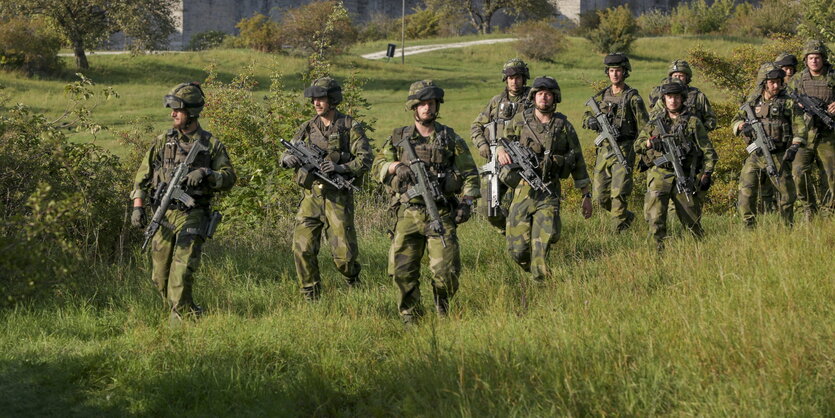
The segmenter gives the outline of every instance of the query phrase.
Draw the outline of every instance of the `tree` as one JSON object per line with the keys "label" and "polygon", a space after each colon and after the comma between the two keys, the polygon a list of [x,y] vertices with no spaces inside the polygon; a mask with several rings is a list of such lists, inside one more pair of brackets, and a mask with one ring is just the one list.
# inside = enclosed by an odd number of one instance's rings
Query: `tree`
{"label": "tree", "polygon": [[124,32],[131,40],[131,48],[136,49],[154,49],[167,45],[168,36],[176,30],[172,9],[175,0],[29,0],[25,1],[13,0],[0,0],[0,9],[4,14],[28,16],[38,15],[45,17],[64,38],[74,52],[77,67],[83,69],[89,68],[85,52],[89,47],[97,45],[116,32]]}
{"label": "tree", "polygon": [[552,16],[556,16],[558,12],[554,5],[547,0],[464,0],[462,5],[470,19],[471,23],[477,30],[480,34],[486,34],[491,32],[491,20],[495,13],[501,10],[511,16],[519,18],[530,18],[545,19]]}

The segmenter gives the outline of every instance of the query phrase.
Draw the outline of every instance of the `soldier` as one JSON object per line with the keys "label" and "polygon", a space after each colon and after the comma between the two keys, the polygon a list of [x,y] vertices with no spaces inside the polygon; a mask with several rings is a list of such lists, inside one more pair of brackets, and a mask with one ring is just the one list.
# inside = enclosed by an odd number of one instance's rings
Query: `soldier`
{"label": "soldier", "polygon": [[[504,136],[505,126],[519,110],[530,106],[527,96],[530,89],[526,84],[530,77],[528,67],[525,62],[517,58],[509,59],[504,65],[502,72],[502,79],[506,86],[502,93],[493,97],[484,109],[471,124],[471,140],[482,158],[489,161],[492,157],[490,149],[491,145],[488,141],[485,126],[492,122],[497,124],[496,136],[493,141]],[[501,208],[495,216],[487,216],[488,222],[492,225],[503,235],[505,234],[506,220],[506,212]],[[507,190],[506,186],[500,183],[499,190],[499,202],[501,202]]]}
{"label": "soldier", "polygon": [[[293,236],[293,252],[295,265],[303,296],[308,300],[315,300],[321,295],[321,285],[318,261],[322,231],[326,234],[335,266],[346,279],[349,287],[358,284],[361,267],[358,261],[358,247],[354,219],[354,192],[349,188],[340,190],[312,176],[310,170],[303,167],[300,159],[288,151],[283,154],[281,161],[282,167],[295,169],[295,180],[302,188],[303,196],[296,215]],[[318,169],[326,175],[339,175],[359,185],[365,172],[369,170],[372,159],[371,148],[361,123],[338,111],[337,107],[342,101],[342,90],[337,81],[329,77],[323,77],[313,81],[304,91],[304,97],[310,99],[316,113],[315,117],[301,125],[291,143],[320,149],[324,154],[324,161]]]}
{"label": "soldier", "polygon": [[776,57],[775,63],[785,72],[784,83],[784,88],[789,85],[789,83],[795,74],[798,62],[796,56],[792,54],[782,53]]}
{"label": "soldier", "polygon": [[[593,195],[595,201],[605,210],[610,212],[614,229],[618,232],[628,229],[635,218],[635,214],[627,209],[628,199],[633,187],[632,168],[634,166],[635,156],[632,145],[640,130],[648,121],[647,111],[643,100],[637,90],[627,85],[624,80],[629,77],[631,67],[628,57],[620,53],[608,54],[604,59],[604,70],[612,84],[591,98],[599,103],[600,110],[607,115],[608,120],[618,133],[617,142],[627,162],[627,167],[619,162],[608,141],[602,142],[596,149],[596,160],[594,170]],[[595,115],[587,110],[583,127],[600,133],[602,129]]]}
{"label": "soldier", "polygon": [[[480,196],[478,173],[475,164],[465,141],[450,128],[436,122],[445,92],[430,79],[412,83],[406,102],[406,110],[413,113],[414,124],[395,129],[385,143],[373,166],[373,172],[378,181],[388,186],[392,192],[392,212],[396,213],[396,223],[393,229],[388,264],[388,272],[400,290],[398,307],[401,318],[406,324],[415,323],[423,314],[419,284],[421,260],[424,252],[428,252],[436,312],[445,317],[449,308],[449,301],[457,291],[461,265],[456,227],[469,219],[474,199]],[[413,170],[418,170],[418,160],[428,173],[427,180],[437,192],[434,197],[440,219],[434,219],[422,195],[413,193],[419,180]],[[417,160],[411,160],[407,154],[415,154]],[[432,229],[440,224],[442,228]]]}
{"label": "soldier", "polygon": [[[228,190],[236,183],[236,176],[224,145],[209,132],[202,129],[198,120],[205,103],[203,91],[197,82],[178,84],[164,98],[164,106],[171,109],[172,129],[157,137],[143,159],[134,180],[134,188],[130,196],[133,201],[132,225],[142,229],[146,223],[145,202],[149,196],[157,196],[170,180],[179,165],[183,162],[194,145],[199,142],[209,150],[197,153],[185,180],[185,193],[194,198],[194,205],[189,207],[180,202],[170,205],[164,216],[164,221],[151,240],[152,279],[161,295],[170,307],[172,325],[180,322],[183,317],[199,317],[203,311],[193,300],[193,275],[199,266],[202,247],[207,235],[212,212],[210,204],[214,193]],[[151,205],[156,206],[161,202],[151,199]]]}
{"label": "soldier", "polygon": [[[684,107],[685,87],[682,83],[672,82],[662,86],[660,93],[666,109],[664,113],[658,115],[645,126],[634,145],[635,151],[640,155],[645,166],[650,167],[647,177],[647,190],[645,198],[644,212],[651,234],[655,239],[658,250],[663,249],[663,242],[666,236],[667,207],[672,198],[679,219],[686,228],[697,237],[703,236],[703,230],[700,223],[701,211],[700,201],[686,192],[679,192],[675,185],[677,181],[690,183],[698,182],[691,188],[705,190],[710,187],[712,173],[718,157],[707,135],[707,131],[700,119],[689,114],[689,108]],[[656,165],[657,159],[665,154],[660,124],[664,127],[677,151],[682,154],[681,165],[686,178],[682,179],[677,178],[670,162]],[[697,177],[701,157],[703,159],[704,173]]]}
{"label": "soldier", "polygon": [[[817,198],[810,174],[812,164],[818,157],[823,167],[821,175],[826,177],[826,189],[818,192],[829,196],[821,196],[824,205],[830,209],[835,209],[835,199],[832,199],[832,194],[835,189],[835,131],[825,126],[819,119],[804,115],[806,127],[805,147],[800,149],[793,163],[792,171],[796,182],[798,195],[807,218],[817,211]],[[825,105],[824,109],[830,116],[835,114],[835,70],[828,61],[828,49],[821,41],[813,40],[804,45],[803,58],[806,68],[797,76],[793,78],[791,88],[794,92],[822,100]]]}
{"label": "soldier", "polygon": [[[768,155],[762,155],[758,152],[750,153],[745,162],[740,175],[739,185],[738,208],[746,227],[754,227],[756,223],[756,205],[757,193],[763,180],[772,184],[767,189],[777,188],[777,206],[785,223],[790,226],[793,221],[793,206],[796,196],[795,186],[791,172],[791,163],[803,142],[804,130],[793,134],[793,125],[803,127],[803,123],[793,110],[794,104],[783,89],[785,73],[776,63],[767,63],[760,67],[757,82],[760,93],[747,100],[763,127],[764,132],[775,146],[770,152],[763,150]],[[754,128],[746,120],[746,113],[741,110],[734,120],[732,127],[735,135],[746,135],[749,145],[755,138]],[[765,158],[771,158],[778,167],[779,177],[775,179],[767,173],[767,164]]]}
{"label": "soldier", "polygon": [[541,281],[550,275],[546,262],[551,245],[558,241],[561,229],[560,211],[561,179],[571,175],[575,186],[583,193],[582,214],[587,220],[592,214],[591,195],[589,191],[589,178],[581,147],[575,130],[564,114],[556,112],[556,104],[561,101],[561,91],[555,78],[545,76],[535,79],[527,99],[535,105],[516,114],[508,128],[508,141],[515,141],[535,154],[538,164],[536,170],[542,181],[546,185],[547,191],[534,189],[529,182],[522,180],[517,161],[513,160],[502,145],[496,149],[502,166],[501,178],[513,191],[513,198],[508,215],[507,232],[507,244],[511,257],[535,280]]}
{"label": "soldier", "polygon": [[712,131],[717,128],[717,118],[706,95],[697,88],[690,85],[692,78],[693,72],[687,61],[683,60],[676,60],[670,66],[668,72],[668,77],[662,80],[662,84],[654,88],[650,94],[650,112],[653,118],[656,117],[655,113],[663,114],[666,110],[663,101],[659,100],[661,97],[661,86],[675,80],[682,82],[685,86],[685,99],[684,106],[688,108],[691,116],[698,117],[708,132]]}

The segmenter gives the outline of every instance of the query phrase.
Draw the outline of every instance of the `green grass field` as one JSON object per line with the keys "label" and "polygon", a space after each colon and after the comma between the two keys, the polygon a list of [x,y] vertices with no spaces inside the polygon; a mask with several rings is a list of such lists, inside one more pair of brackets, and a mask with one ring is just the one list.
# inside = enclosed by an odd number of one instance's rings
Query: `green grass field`
{"label": "green grass field", "polygon": [[[573,205],[562,208],[562,238],[553,248],[550,261],[556,278],[539,286],[524,280],[505,250],[503,239],[478,216],[459,228],[464,269],[450,318],[440,320],[431,314],[418,326],[406,331],[396,315],[396,288],[386,275],[388,240],[384,233],[380,206],[361,200],[357,213],[364,284],[358,289],[347,289],[324,251],[320,259],[326,293],[318,303],[305,303],[298,293],[287,231],[274,231],[266,237],[241,237],[227,230],[208,245],[197,277],[195,297],[209,312],[201,321],[170,330],[163,305],[150,283],[150,263],[137,249],[125,264],[94,266],[87,280],[57,287],[50,296],[0,312],[0,416],[516,416],[645,415],[833,416],[835,409],[835,283],[832,279],[835,223],[830,215],[785,229],[774,215],[763,216],[759,229],[746,232],[736,216],[707,215],[703,221],[707,236],[703,241],[691,240],[676,221],[671,223],[672,240],[661,257],[656,255],[643,221],[619,237],[609,233],[608,220],[599,212],[586,222]],[[355,66],[370,80],[365,89],[377,122],[376,142],[410,118],[402,108],[409,82],[432,77],[448,92],[442,119],[466,137],[470,123],[489,97],[501,91],[500,64],[515,54],[508,43],[495,46],[450,50],[407,57],[407,65],[341,57],[336,75],[345,76]],[[153,116],[163,130],[169,123],[160,97],[179,81],[203,78],[205,67],[214,62],[224,80],[251,64],[265,87],[274,56],[235,50],[148,56],[93,56],[88,76],[121,92],[121,99],[95,113],[103,123],[118,126],[137,116]],[[555,75],[563,89],[562,109],[578,126],[584,100],[593,93],[586,83],[603,78],[600,60],[585,40],[571,37],[567,52],[555,64],[531,63],[533,75]],[[644,93],[664,75],[667,64],[697,42],[724,51],[742,43],[714,38],[651,38],[637,41],[630,83]],[[33,80],[2,74],[0,80],[10,98],[57,115],[62,105],[61,80]],[[277,58],[290,86],[301,90],[302,60]],[[106,131],[93,140],[117,152],[123,151]],[[697,75],[694,82],[714,98],[722,95]],[[356,49],[365,53],[379,48],[362,44]],[[592,136],[581,131],[585,145]]]}

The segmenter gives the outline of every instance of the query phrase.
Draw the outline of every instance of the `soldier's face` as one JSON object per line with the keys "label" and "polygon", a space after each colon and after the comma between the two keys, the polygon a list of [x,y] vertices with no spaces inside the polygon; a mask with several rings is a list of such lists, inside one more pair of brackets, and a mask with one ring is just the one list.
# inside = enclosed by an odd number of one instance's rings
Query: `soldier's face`
{"label": "soldier's face", "polygon": [[786,74],[786,78],[790,78],[795,74],[796,70],[796,68],[792,66],[784,66],[780,68],[782,68]]}
{"label": "soldier's face", "polygon": [[554,96],[552,92],[545,90],[537,91],[534,98],[536,107],[540,110],[544,110],[549,108],[553,105],[554,101]]}
{"label": "soldier's face", "polygon": [[524,85],[524,77],[521,75],[515,75],[511,76],[508,76],[506,80],[507,87],[509,91],[514,92],[519,92]]}
{"label": "soldier's face", "polygon": [[674,113],[679,111],[682,105],[682,96],[679,94],[664,94],[664,100],[665,106],[667,110]]}
{"label": "soldier's face", "polygon": [[621,67],[611,67],[607,69],[608,78],[612,84],[617,84],[623,82],[624,78],[625,70]]}
{"label": "soldier's face", "polygon": [[418,121],[429,121],[434,120],[437,114],[437,104],[436,100],[432,99],[433,100],[424,100],[417,104],[415,108],[415,114]]}
{"label": "soldier's face", "polygon": [[766,91],[772,96],[776,95],[782,88],[783,84],[783,79],[767,79],[765,85]]}
{"label": "soldier's face", "polygon": [[189,122],[189,118],[187,113],[181,109],[172,109],[170,116],[171,116],[172,120],[172,127],[178,130],[182,130],[186,128]]}
{"label": "soldier's face", "polygon": [[318,116],[322,116],[328,113],[331,108],[328,101],[327,97],[317,97],[312,99],[314,108]]}
{"label": "soldier's face", "polygon": [[687,74],[683,72],[674,72],[671,74],[671,78],[677,79],[687,84]]}
{"label": "soldier's face", "polygon": [[823,65],[823,58],[821,54],[810,54],[805,57],[806,66],[813,72],[817,73],[822,69]]}

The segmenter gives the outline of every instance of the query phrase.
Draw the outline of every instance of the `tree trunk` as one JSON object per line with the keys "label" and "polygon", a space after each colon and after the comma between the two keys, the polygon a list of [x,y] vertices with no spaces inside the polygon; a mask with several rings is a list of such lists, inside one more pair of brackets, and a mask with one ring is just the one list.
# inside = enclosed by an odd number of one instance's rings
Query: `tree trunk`
{"label": "tree trunk", "polygon": [[75,57],[76,63],[76,67],[79,69],[88,69],[89,67],[88,61],[85,52],[83,42],[79,40],[73,42],[73,49]]}

